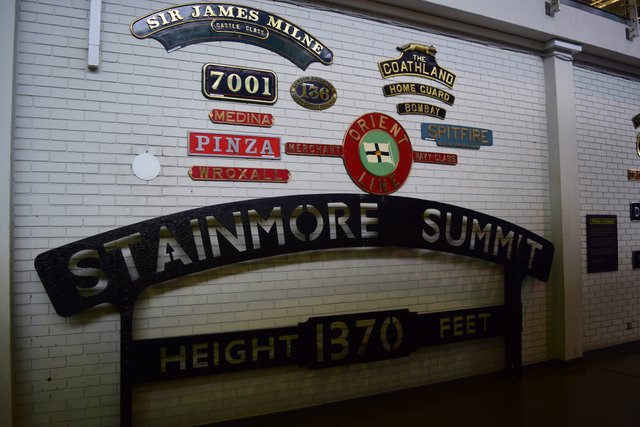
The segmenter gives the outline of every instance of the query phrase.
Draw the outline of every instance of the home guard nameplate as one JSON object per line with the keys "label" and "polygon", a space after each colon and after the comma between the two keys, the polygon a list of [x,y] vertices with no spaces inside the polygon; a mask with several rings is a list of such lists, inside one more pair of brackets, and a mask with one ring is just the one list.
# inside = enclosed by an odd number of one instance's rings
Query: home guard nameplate
{"label": "home guard nameplate", "polygon": [[483,146],[493,146],[493,135],[491,130],[458,125],[449,125],[433,123],[423,123],[421,126],[421,138],[425,140],[434,140],[438,146],[447,147],[473,149],[478,149]]}
{"label": "home guard nameplate", "polygon": [[322,110],[327,109],[335,104],[337,97],[337,92],[334,86],[327,80],[317,77],[301,77],[292,84],[290,91],[292,97],[296,103],[308,109],[315,110]]}
{"label": "home guard nameplate", "polygon": [[218,64],[204,64],[202,72],[202,93],[208,99],[228,101],[234,101],[263,104],[274,104],[277,100],[277,78],[276,74],[270,71],[250,68],[244,68]]}
{"label": "home guard nameplate", "polygon": [[262,113],[238,111],[228,110],[214,109],[209,113],[209,117],[212,122],[218,124],[229,124],[247,126],[252,126],[269,128],[272,127],[275,122],[273,115],[266,113]]}
{"label": "home guard nameplate", "polygon": [[414,43],[410,43],[396,48],[403,53],[400,57],[379,62],[379,69],[383,78],[399,76],[413,76],[422,77],[437,81],[450,88],[454,87],[456,80],[456,75],[450,71],[438,65],[435,56],[438,50],[433,46],[427,46]]}
{"label": "home guard nameplate", "polygon": [[272,51],[282,56],[304,70],[313,62],[319,62],[327,66],[333,62],[333,53],[319,40],[298,26],[276,15],[250,7],[221,3],[194,3],[160,10],[135,20],[130,26],[131,33],[138,39],[152,38],[160,42],[168,52],[193,44],[214,41],[226,41],[241,42],[261,47]]}
{"label": "home guard nameplate", "polygon": [[453,105],[455,101],[455,97],[446,91],[425,84],[409,83],[395,83],[383,86],[383,94],[387,97],[402,95],[419,95],[435,99],[450,105]]}
{"label": "home guard nameplate", "polygon": [[280,159],[281,155],[280,142],[280,137],[240,135],[215,133],[189,132],[188,143],[188,154],[195,156],[238,157],[251,158],[274,159]]}

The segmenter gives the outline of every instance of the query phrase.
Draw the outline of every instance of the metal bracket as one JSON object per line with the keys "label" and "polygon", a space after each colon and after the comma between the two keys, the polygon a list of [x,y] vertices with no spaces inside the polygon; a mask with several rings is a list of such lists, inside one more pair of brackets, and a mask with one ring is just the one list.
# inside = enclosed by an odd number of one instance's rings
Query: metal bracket
{"label": "metal bracket", "polygon": [[633,40],[640,35],[640,27],[638,15],[638,9],[637,0],[628,0],[628,12],[629,20],[627,24],[626,32],[626,36],[628,40]]}
{"label": "metal bracket", "polygon": [[553,17],[556,13],[560,11],[560,0],[550,0],[552,1],[545,2],[545,9],[546,15]]}

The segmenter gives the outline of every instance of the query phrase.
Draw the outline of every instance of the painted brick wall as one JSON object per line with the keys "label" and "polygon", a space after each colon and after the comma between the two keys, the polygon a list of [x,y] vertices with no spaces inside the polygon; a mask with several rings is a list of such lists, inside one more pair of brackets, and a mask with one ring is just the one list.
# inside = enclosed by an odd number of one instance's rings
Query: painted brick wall
{"label": "painted brick wall", "polygon": [[[495,146],[474,150],[443,150],[419,138],[422,117],[401,117],[416,150],[454,152],[460,156],[458,166],[414,164],[411,175],[397,195],[441,201],[473,209],[511,221],[549,238],[549,189],[543,71],[540,57],[395,24],[270,1],[252,1],[252,7],[272,12],[302,26],[332,49],[336,59],[330,67],[314,64],[305,73],[278,55],[256,47],[229,42],[201,44],[168,53],[154,40],[136,40],[127,28],[135,18],[172,5],[168,2],[103,0],[101,62],[99,71],[87,71],[88,2],[76,0],[20,1],[16,121],[14,146],[15,276],[14,311],[17,422],[25,426],[110,426],[118,424],[119,316],[112,307],[103,307],[64,319],[55,313],[34,270],[33,259],[43,251],[131,223],[191,208],[268,196],[332,192],[359,193],[340,160],[286,156],[278,161],[191,158],[185,153],[188,130],[218,130],[253,134],[257,130],[213,125],[206,116],[213,107],[268,112],[276,115],[276,126],[261,132],[291,141],[340,144],[348,126],[364,112],[379,111],[395,116],[395,104],[405,99],[383,97],[378,61],[399,56],[396,47],[411,42],[436,45],[438,62],[458,75],[455,104],[448,108],[447,122],[493,129]],[[300,254],[216,269],[148,289],[140,298],[135,311],[135,339],[295,325],[313,316],[406,308],[421,313],[502,303],[502,268],[465,258],[408,249],[369,249]],[[305,406],[500,370],[503,363],[503,339],[496,339],[422,349],[407,358],[322,370],[285,367],[134,387],[135,425],[173,426],[209,422]],[[279,77],[279,101],[272,109],[207,101],[200,92],[201,67],[208,62],[272,69]],[[524,321],[523,351],[525,364],[548,359],[551,285],[527,279],[523,287]],[[287,167],[294,176],[288,185],[194,182],[186,175],[190,165],[203,164],[248,167]],[[295,105],[288,92],[291,82],[306,74],[328,79],[338,88],[338,101],[331,109],[315,113]],[[145,183],[134,176],[130,167],[135,156],[146,151],[158,157],[162,166],[160,177]],[[421,81],[411,77],[392,81]]]}
{"label": "painted brick wall", "polygon": [[[636,152],[636,132],[630,119],[640,111],[640,81],[606,74],[586,68],[576,67],[575,76],[579,146],[579,159],[581,214],[583,233],[583,266],[582,270],[584,309],[584,337],[585,351],[640,339],[640,290],[637,286],[639,275],[632,267],[632,251],[640,250],[640,224],[630,222],[629,203],[638,201],[638,182],[627,180],[627,169],[640,169],[640,158]],[[586,269],[586,218],[588,214],[618,215],[618,271],[587,274]]]}

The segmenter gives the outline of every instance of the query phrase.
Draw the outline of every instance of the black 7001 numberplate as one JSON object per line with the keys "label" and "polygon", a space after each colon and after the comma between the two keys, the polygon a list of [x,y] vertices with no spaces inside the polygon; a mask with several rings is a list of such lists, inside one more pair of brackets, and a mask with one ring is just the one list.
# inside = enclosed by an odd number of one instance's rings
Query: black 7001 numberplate
{"label": "black 7001 numberplate", "polygon": [[274,104],[277,100],[277,78],[276,74],[270,71],[257,69],[236,67],[224,65],[208,63],[203,66],[202,85],[202,91],[205,97],[209,99],[241,102],[265,104]]}

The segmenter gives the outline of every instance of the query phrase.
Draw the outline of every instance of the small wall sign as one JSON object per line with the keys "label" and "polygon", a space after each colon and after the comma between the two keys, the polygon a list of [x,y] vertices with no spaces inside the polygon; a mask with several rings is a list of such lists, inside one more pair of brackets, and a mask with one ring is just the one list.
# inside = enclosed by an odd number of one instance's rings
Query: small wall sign
{"label": "small wall sign", "polygon": [[421,126],[421,138],[427,140],[435,140],[437,146],[470,149],[478,149],[483,146],[493,146],[493,136],[491,130],[458,125],[449,125],[433,123],[423,123]]}
{"label": "small wall sign", "polygon": [[318,156],[323,157],[343,157],[343,148],[341,145],[319,144],[305,143],[287,142],[285,145],[285,153],[290,155]]}
{"label": "small wall sign", "polygon": [[628,169],[627,172],[627,177],[629,181],[640,181],[640,170]]}
{"label": "small wall sign", "polygon": [[229,124],[247,126],[252,126],[269,128],[272,127],[275,122],[274,115],[262,113],[238,111],[228,110],[214,109],[209,113],[209,117],[212,122],[218,124]]}
{"label": "small wall sign", "polygon": [[586,215],[587,245],[587,272],[592,273],[614,271],[618,271],[618,251],[617,228],[617,216],[613,215]]}
{"label": "small wall sign", "polygon": [[322,110],[327,109],[334,105],[337,98],[337,93],[335,87],[327,80],[317,77],[301,77],[292,84],[290,91],[292,97],[296,103],[308,109],[315,110]]}
{"label": "small wall sign", "polygon": [[319,40],[298,26],[276,15],[254,8],[222,3],[196,3],[164,9],[144,16],[134,21],[130,26],[131,34],[139,39],[152,38],[159,41],[168,52],[193,44],[214,41],[228,41],[241,42],[262,47],[278,54],[289,60],[303,70],[315,61],[329,66],[333,61],[333,53]]}
{"label": "small wall sign", "polygon": [[456,80],[456,75],[450,71],[438,65],[435,56],[438,50],[433,46],[427,46],[414,43],[410,43],[396,48],[403,53],[400,57],[379,62],[379,69],[383,78],[399,76],[413,76],[422,77],[440,82],[450,88],[454,87]]}
{"label": "small wall sign", "polygon": [[274,104],[277,100],[277,78],[276,74],[268,70],[255,69],[251,68],[243,68],[225,65],[208,63],[203,66],[202,77],[202,93],[206,98],[214,100],[233,101],[263,104]]}
{"label": "small wall sign", "polygon": [[397,105],[397,113],[401,115],[423,115],[432,117],[436,118],[445,119],[446,115],[446,110],[442,108],[426,103],[408,102],[406,103],[402,103]]}
{"label": "small wall sign", "polygon": [[414,151],[413,154],[413,158],[414,162],[421,163],[441,164],[446,165],[456,165],[458,162],[458,156],[455,154]]}
{"label": "small wall sign", "polygon": [[454,105],[455,97],[447,92],[429,85],[413,83],[395,83],[383,86],[383,90],[384,96],[388,97],[402,95],[419,95],[429,97],[440,101],[450,105]]}
{"label": "small wall sign", "polygon": [[640,221],[640,203],[630,203],[630,217],[631,221]]}
{"label": "small wall sign", "polygon": [[218,166],[192,166],[189,170],[189,175],[193,180],[200,181],[239,181],[286,183],[289,181],[291,174],[287,169],[261,168],[220,167]]}
{"label": "small wall sign", "polygon": [[272,159],[281,159],[280,137],[271,137],[213,133],[189,132],[189,137],[188,154],[194,156],[234,157]]}

